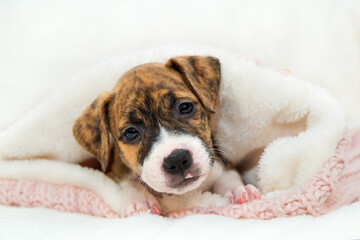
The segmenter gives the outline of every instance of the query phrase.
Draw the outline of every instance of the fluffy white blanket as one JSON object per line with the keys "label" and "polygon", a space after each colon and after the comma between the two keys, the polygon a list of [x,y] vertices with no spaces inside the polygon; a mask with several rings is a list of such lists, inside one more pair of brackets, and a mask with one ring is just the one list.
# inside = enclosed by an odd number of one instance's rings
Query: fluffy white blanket
{"label": "fluffy white blanket", "polygon": [[[56,92],[36,108],[0,133],[0,160],[8,162],[1,162],[0,178],[36,180],[59,184],[68,184],[93,190],[97,194],[118,213],[123,203],[127,201],[126,191],[110,183],[106,177],[98,178],[99,173],[70,167],[60,162],[77,163],[93,157],[79,145],[73,136],[72,127],[76,119],[81,113],[99,94],[112,88],[123,73],[140,64],[152,62],[164,62],[174,56],[187,55],[215,56],[220,59],[222,75],[219,100],[222,107],[218,112],[221,134],[218,140],[228,144],[221,144],[229,156],[238,151],[244,155],[257,148],[267,146],[260,160],[257,177],[263,191],[267,192],[303,186],[327,160],[334,154],[336,145],[343,137],[345,126],[342,108],[328,93],[310,83],[293,77],[285,72],[276,71],[266,68],[255,62],[224,50],[197,46],[167,46],[133,53],[106,61],[80,74],[63,88]],[[165,200],[163,207],[168,211],[185,207],[180,204],[187,201],[181,200],[177,205],[172,198],[169,202]],[[210,201],[206,196],[195,201],[193,196],[189,196],[194,207]],[[46,159],[58,161],[57,165],[47,161],[26,161],[21,164],[20,160],[31,160]],[[234,136],[232,127],[225,127],[233,122],[240,126]],[[226,146],[231,144],[227,139],[234,139],[239,143],[236,148]]]}

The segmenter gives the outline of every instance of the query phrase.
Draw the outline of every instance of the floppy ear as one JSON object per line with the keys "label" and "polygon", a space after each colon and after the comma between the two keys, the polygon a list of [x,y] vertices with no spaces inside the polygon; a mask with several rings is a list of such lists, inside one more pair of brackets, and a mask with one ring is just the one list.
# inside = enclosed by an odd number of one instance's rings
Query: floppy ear
{"label": "floppy ear", "polygon": [[75,138],[82,147],[88,151],[96,156],[101,165],[102,170],[105,171],[108,165],[110,150],[109,129],[107,119],[107,107],[111,99],[111,96],[108,92],[103,93],[94,100],[93,103],[86,108],[81,115],[75,122],[73,126],[73,133]]}
{"label": "floppy ear", "polygon": [[179,72],[183,77],[187,85],[190,89],[197,97],[200,101],[206,110],[211,113],[215,113],[216,100],[218,96],[220,84],[221,76],[221,69],[219,59],[209,56],[204,57],[202,56],[179,56],[168,60],[165,66],[173,69]]}

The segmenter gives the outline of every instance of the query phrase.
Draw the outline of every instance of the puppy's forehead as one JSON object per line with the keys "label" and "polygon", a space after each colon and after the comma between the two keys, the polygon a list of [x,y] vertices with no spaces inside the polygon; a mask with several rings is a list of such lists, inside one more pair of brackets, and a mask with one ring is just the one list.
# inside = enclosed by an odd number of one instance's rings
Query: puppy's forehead
{"label": "puppy's forehead", "polygon": [[169,86],[174,84],[180,88],[185,86],[182,78],[180,74],[172,69],[165,67],[165,65],[160,63],[147,63],[149,64],[144,64],[131,69],[122,76],[113,90],[121,90],[119,89],[126,90],[137,89],[143,87],[158,87],[162,85]]}
{"label": "puppy's forehead", "polygon": [[172,69],[168,68],[163,64],[157,63],[151,63],[138,66],[125,73],[120,79],[114,89],[115,95],[114,104],[116,105],[117,115],[117,120],[120,125],[124,125],[137,119],[141,118],[141,115],[147,115],[151,112],[156,113],[160,108],[164,110],[168,109],[169,111],[173,100],[174,101],[177,99],[187,99],[193,101],[197,101],[196,97],[186,85],[180,74]]}

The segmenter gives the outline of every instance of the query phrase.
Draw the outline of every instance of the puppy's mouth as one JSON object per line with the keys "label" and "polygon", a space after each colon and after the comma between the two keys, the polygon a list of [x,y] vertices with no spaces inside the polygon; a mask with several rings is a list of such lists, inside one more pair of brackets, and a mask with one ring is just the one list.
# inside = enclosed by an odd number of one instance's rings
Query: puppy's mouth
{"label": "puppy's mouth", "polygon": [[156,176],[152,182],[148,176],[142,178],[145,183],[153,190],[159,193],[174,194],[179,195],[194,190],[200,186],[208,176],[208,172],[200,171],[200,169],[194,169],[191,174],[187,173],[184,177],[183,175],[171,176],[163,174]]}
{"label": "puppy's mouth", "polygon": [[200,172],[200,169],[195,169],[195,170],[190,173],[189,173],[184,176],[173,176],[171,177],[167,176],[167,184],[166,184],[168,188],[167,193],[178,194],[183,194],[198,188],[204,181],[206,178],[208,174],[207,172]]}
{"label": "puppy's mouth", "polygon": [[179,182],[173,186],[171,187],[174,188],[181,189],[186,187],[190,185],[198,180],[200,176],[194,176],[196,177],[184,178]]}

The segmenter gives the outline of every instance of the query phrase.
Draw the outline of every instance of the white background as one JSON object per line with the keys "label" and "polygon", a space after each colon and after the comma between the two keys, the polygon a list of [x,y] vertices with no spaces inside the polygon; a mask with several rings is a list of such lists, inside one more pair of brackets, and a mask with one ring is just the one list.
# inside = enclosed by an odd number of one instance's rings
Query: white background
{"label": "white background", "polygon": [[[238,1],[234,0],[184,1],[137,1],[115,0],[105,1],[83,0],[78,1],[12,0],[0,0],[0,129],[20,117],[80,71],[104,59],[135,50],[168,44],[183,43],[202,44],[232,50],[242,55],[255,57],[266,66],[291,69],[295,75],[322,85],[336,97],[344,107],[350,127],[360,126],[360,1],[309,1]],[[52,210],[11,208],[0,206],[0,238],[32,239],[100,239],[105,237],[114,239],[197,238],[218,239],[222,237],[231,238],[303,238],[307,236],[339,239],[360,237],[360,204],[356,203],[324,217],[314,219],[308,216],[286,219],[276,219],[269,221],[235,220],[214,216],[194,216],[179,220],[171,220],[153,216],[145,216],[122,220],[108,220],[73,214],[60,213]]]}

